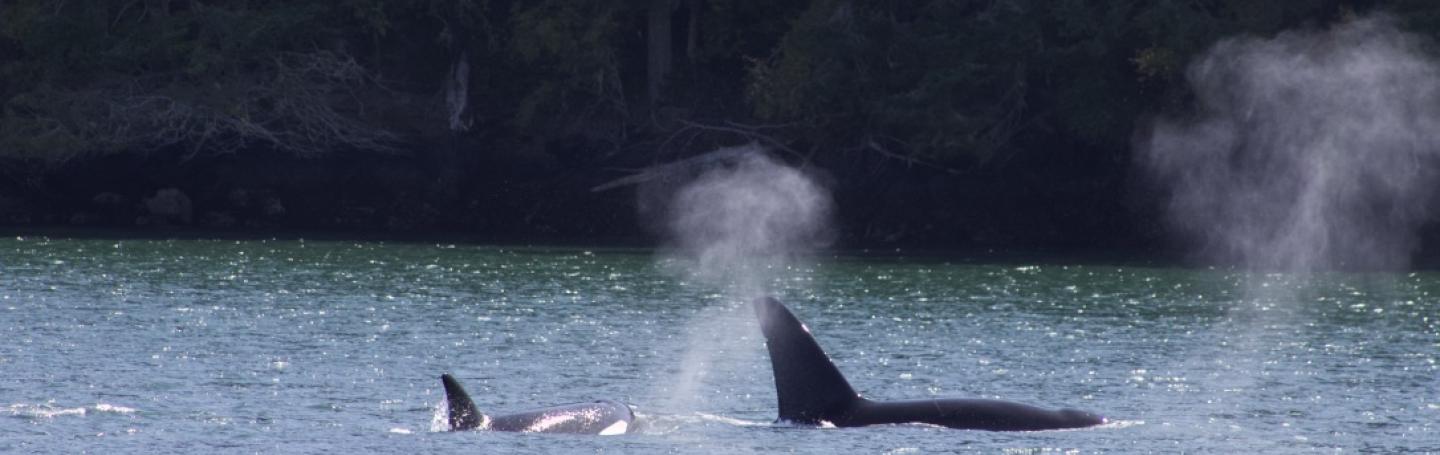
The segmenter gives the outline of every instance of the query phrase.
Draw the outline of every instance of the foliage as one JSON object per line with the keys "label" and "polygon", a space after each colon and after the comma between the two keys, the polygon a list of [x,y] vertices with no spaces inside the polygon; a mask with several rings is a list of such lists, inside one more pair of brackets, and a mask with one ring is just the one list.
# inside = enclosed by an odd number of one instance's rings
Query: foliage
{"label": "foliage", "polygon": [[516,4],[511,21],[511,48],[524,64],[524,70],[534,76],[512,119],[514,126],[528,130],[534,127],[542,131],[556,131],[553,124],[544,119],[569,116],[588,118],[596,115],[623,116],[627,114],[627,100],[621,77],[620,48],[618,41],[626,26],[625,18],[639,14],[625,2],[609,0],[544,0]]}
{"label": "foliage", "polygon": [[[897,143],[929,155],[952,149],[992,150],[1005,141],[1024,106],[1026,53],[1034,49],[1037,38],[1033,27],[1023,26],[1022,12],[1005,6],[976,8],[972,5],[937,1],[915,8],[836,1],[817,1],[787,34],[774,58],[754,68],[750,94],[760,117],[780,121],[799,121],[816,134],[810,140],[819,142],[833,132],[851,132],[837,139],[843,142],[866,144],[880,142]],[[987,47],[973,45],[983,41],[1004,42]],[[1000,35],[997,30],[1015,25],[1022,26]]]}
{"label": "foliage", "polygon": [[[1189,58],[1223,37],[1242,33],[1269,34],[1292,27],[1318,27],[1375,9],[1395,11],[1422,33],[1440,30],[1440,6],[1425,1],[1355,2],[1340,0],[1255,2],[1239,0],[920,0],[896,3],[855,0],[619,0],[248,0],[8,0],[0,10],[0,156],[59,161],[116,153],[221,154],[270,149],[305,156],[347,151],[402,151],[445,134],[439,100],[449,69],[463,58],[470,65],[469,115],[481,125],[471,133],[504,143],[576,133],[590,141],[618,144],[633,134],[661,138],[676,126],[654,121],[666,106],[684,106],[683,116],[747,121],[747,115],[788,128],[774,131],[782,139],[841,154],[880,151],[888,156],[981,165],[1072,150],[1101,151],[1095,163],[1123,154],[1136,119],[1145,113],[1181,108],[1188,100],[1182,74]],[[647,13],[658,6],[673,10],[675,69],[665,79],[665,100],[645,100],[646,77]]]}
{"label": "foliage", "polygon": [[1290,27],[1319,27],[1357,13],[1344,1],[1291,1],[1273,2],[1168,0],[1105,2],[1082,0],[938,0],[896,3],[844,0],[816,0],[808,8],[768,58],[751,67],[749,93],[757,116],[779,123],[799,123],[806,141],[829,149],[852,150],[871,148],[949,162],[989,163],[1020,153],[1053,153],[1055,148],[1124,151],[1136,118],[1144,112],[1177,108],[1186,97],[1182,74],[1187,60],[1222,37],[1245,33],[1271,34]]}
{"label": "foliage", "polygon": [[177,150],[188,156],[198,153],[228,153],[262,146],[306,156],[344,148],[387,150],[390,136],[352,113],[360,108],[355,92],[372,87],[368,72],[338,43],[346,31],[324,21],[346,7],[323,2],[252,2],[243,7],[232,2],[134,2],[34,0],[20,2],[5,20],[7,38],[20,44],[23,58],[6,66],[5,74],[25,74],[27,82],[6,88],[4,154],[57,162],[96,154]]}

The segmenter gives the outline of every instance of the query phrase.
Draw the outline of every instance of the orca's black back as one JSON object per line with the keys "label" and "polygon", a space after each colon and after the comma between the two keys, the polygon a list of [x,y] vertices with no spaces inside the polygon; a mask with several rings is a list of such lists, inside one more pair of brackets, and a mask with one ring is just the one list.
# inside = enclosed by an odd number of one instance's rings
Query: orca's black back
{"label": "orca's black back", "polygon": [[888,402],[878,402],[860,398],[820,347],[807,328],[781,303],[770,297],[756,299],[754,306],[766,339],[776,383],[780,420],[812,425],[828,422],[841,427],[907,423],[926,423],[954,428],[1002,431],[1017,431],[1077,428],[1102,424],[1107,421],[1098,415],[1071,409],[1052,410],[1013,402],[982,399],[934,399]]}
{"label": "orca's black back", "polygon": [[756,299],[754,305],[767,345],[776,384],[780,420],[803,424],[819,424],[821,420],[832,421],[843,417],[857,400],[858,395],[821,348],[805,326],[787,309],[772,297]]}
{"label": "orca's black back", "polygon": [[848,419],[837,422],[837,426],[857,426],[904,423],[925,423],[959,429],[970,429],[994,431],[1031,431],[1088,427],[1105,423],[1105,418],[1086,412],[1068,409],[1053,410],[1020,403],[987,399],[926,399],[920,400],[879,402],[865,400],[857,406]]}

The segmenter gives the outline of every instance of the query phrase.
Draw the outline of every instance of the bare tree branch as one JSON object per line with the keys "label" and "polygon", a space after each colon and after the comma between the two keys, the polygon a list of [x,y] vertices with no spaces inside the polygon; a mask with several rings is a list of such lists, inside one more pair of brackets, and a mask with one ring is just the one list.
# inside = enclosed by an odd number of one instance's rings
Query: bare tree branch
{"label": "bare tree branch", "polygon": [[[47,104],[48,114],[31,119],[44,125],[49,119],[76,137],[86,150],[72,151],[77,154],[147,151],[184,147],[186,159],[203,154],[229,154],[260,147],[307,157],[345,150],[396,152],[397,135],[373,126],[344,111],[363,111],[357,92],[374,85],[370,76],[353,58],[331,52],[319,51],[307,53],[285,53],[272,56],[260,70],[228,79],[207,87],[184,87],[159,78],[107,81],[107,85],[53,94]],[[51,160],[64,161],[75,156],[56,155]]]}
{"label": "bare tree branch", "polygon": [[807,157],[789,146],[783,142],[776,139],[772,136],[755,131],[759,128],[751,128],[736,126],[710,125],[682,119],[678,121],[687,128],[691,128],[701,130],[725,132],[735,134],[755,142],[760,142],[764,143],[791,154],[800,159],[806,159]]}

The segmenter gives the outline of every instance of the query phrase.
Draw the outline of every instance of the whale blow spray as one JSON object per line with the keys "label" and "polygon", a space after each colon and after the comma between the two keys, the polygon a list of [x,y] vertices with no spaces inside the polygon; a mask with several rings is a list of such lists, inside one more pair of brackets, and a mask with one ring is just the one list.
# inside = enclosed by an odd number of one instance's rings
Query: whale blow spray
{"label": "whale blow spray", "polygon": [[[1285,32],[1268,39],[1248,37],[1223,40],[1193,61],[1186,73],[1199,106],[1193,116],[1158,120],[1148,136],[1137,137],[1138,159],[1144,170],[1169,192],[1167,220],[1175,232],[1197,245],[1201,258],[1271,273],[1245,273],[1244,294],[1210,330],[1225,334],[1225,343],[1191,352],[1177,370],[1198,372],[1187,385],[1212,398],[1196,404],[1193,412],[1212,415],[1231,413],[1254,396],[1277,393],[1267,376],[1293,373],[1275,370],[1273,356],[1315,324],[1308,308],[1322,308],[1335,302],[1301,297],[1323,271],[1334,269],[1393,269],[1407,267],[1418,242],[1416,231],[1428,219],[1440,149],[1440,69],[1424,52],[1421,38],[1398,30],[1384,17],[1348,21],[1326,30]],[[1257,436],[1279,439],[1288,429],[1273,426]]]}
{"label": "whale blow spray", "polygon": [[729,288],[734,297],[747,300],[765,291],[764,283],[775,271],[827,245],[831,239],[829,224],[831,205],[829,193],[804,172],[776,161],[757,147],[750,144],[733,165],[711,169],[677,191],[670,206],[667,228],[674,254],[693,262],[690,271],[698,278],[708,283]]}
{"label": "whale blow spray", "polygon": [[1389,269],[1406,267],[1417,245],[1416,230],[1426,221],[1436,179],[1436,158],[1440,151],[1440,67],[1422,51],[1421,38],[1398,30],[1384,17],[1354,20],[1323,31],[1285,32],[1271,39],[1237,38],[1220,42],[1189,65],[1187,75],[1199,105],[1194,117],[1162,119],[1137,144],[1142,167],[1169,190],[1168,221],[1178,234],[1197,244],[1205,259],[1270,270],[1309,271],[1338,268]]}
{"label": "whale blow spray", "polygon": [[736,158],[709,168],[675,190],[669,200],[664,220],[668,243],[665,254],[673,267],[699,284],[720,290],[727,304],[704,308],[694,315],[686,331],[686,342],[679,368],[665,393],[667,406],[675,410],[696,411],[699,390],[708,375],[735,370],[740,365],[760,357],[761,342],[753,337],[753,319],[743,303],[769,292],[776,279],[794,273],[793,268],[811,254],[828,245],[833,238],[830,223],[832,204],[829,192],[806,172],[778,161],[753,144],[723,151]]}

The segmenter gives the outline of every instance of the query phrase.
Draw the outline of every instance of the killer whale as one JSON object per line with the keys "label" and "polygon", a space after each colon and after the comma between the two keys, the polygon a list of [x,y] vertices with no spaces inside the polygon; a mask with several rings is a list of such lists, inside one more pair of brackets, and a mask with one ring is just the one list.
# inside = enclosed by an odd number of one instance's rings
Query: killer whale
{"label": "killer whale", "polygon": [[448,415],[447,422],[451,431],[476,430],[540,433],[556,433],[610,435],[624,434],[633,430],[635,417],[632,410],[625,404],[608,400],[560,405],[503,415],[490,416],[480,412],[468,394],[454,377],[448,374],[441,374],[441,380],[445,390]]}
{"label": "killer whale", "polygon": [[1087,412],[1070,409],[1052,410],[1024,404],[991,399],[931,399],[900,401],[876,401],[863,398],[855,391],[818,344],[808,329],[779,301],[770,297],[762,297],[752,302],[767,344],[776,386],[779,411],[778,420],[803,425],[831,424],[842,428],[883,424],[922,423],[961,429],[1000,431],[1031,431],[1088,427],[1105,423],[1105,418]]}

